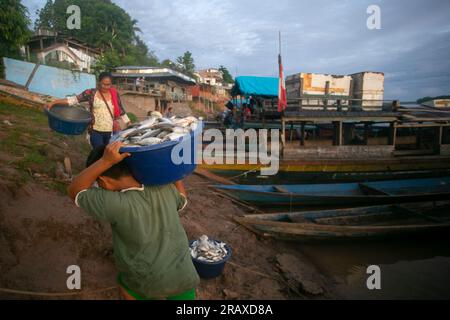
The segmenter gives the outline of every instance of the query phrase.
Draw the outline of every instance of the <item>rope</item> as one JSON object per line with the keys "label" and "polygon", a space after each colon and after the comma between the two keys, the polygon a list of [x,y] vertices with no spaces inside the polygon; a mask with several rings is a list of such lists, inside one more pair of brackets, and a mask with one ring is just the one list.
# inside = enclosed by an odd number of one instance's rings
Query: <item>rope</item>
{"label": "rope", "polygon": [[66,293],[54,293],[38,292],[34,292],[18,290],[2,288],[0,288],[0,292],[7,293],[23,295],[36,296],[50,297],[69,296],[76,296],[84,294],[91,294],[117,289],[117,285],[113,287],[109,287],[101,289],[88,291],[81,291]]}
{"label": "rope", "polygon": [[253,169],[250,170],[236,176],[234,176],[230,178],[227,179],[232,180],[242,177],[240,176],[243,176],[249,174],[247,173],[252,173],[257,171],[261,169],[262,167],[261,165],[260,167]]}

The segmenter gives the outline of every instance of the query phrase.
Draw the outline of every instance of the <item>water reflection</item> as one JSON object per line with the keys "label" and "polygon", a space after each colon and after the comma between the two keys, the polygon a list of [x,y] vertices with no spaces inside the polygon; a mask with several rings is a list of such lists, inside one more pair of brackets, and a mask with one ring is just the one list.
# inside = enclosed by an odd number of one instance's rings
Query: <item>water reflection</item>
{"label": "water reflection", "polygon": [[[450,239],[428,239],[410,238],[405,240],[394,240],[379,242],[333,244],[318,244],[298,245],[300,250],[314,262],[324,274],[333,280],[333,294],[345,299],[450,299]],[[367,290],[366,281],[369,276],[366,272],[368,265],[378,265],[381,269],[381,290]]]}

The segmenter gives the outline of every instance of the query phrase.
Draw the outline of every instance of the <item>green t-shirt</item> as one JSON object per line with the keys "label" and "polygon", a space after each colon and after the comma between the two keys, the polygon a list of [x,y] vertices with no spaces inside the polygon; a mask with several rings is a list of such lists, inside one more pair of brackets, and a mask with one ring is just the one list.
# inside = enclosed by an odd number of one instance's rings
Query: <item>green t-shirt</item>
{"label": "green t-shirt", "polygon": [[178,211],[186,205],[186,199],[178,191],[173,184],[161,186],[148,186],[115,192],[99,188],[93,188],[79,193],[75,201],[77,205],[83,209],[90,215],[98,219],[109,222],[112,228],[114,253],[117,268],[125,284],[134,291],[143,296],[155,298],[162,298],[176,295],[195,288],[199,282],[199,278],[191,259],[187,236],[180,222]]}

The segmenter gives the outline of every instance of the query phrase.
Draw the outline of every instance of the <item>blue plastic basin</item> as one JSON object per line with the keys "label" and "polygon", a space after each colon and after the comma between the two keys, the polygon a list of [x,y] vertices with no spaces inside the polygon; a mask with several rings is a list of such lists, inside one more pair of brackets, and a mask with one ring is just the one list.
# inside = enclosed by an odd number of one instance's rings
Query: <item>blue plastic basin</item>
{"label": "blue plastic basin", "polygon": [[[198,128],[193,132],[182,142],[181,138],[177,141],[170,141],[155,145],[144,147],[122,147],[120,152],[124,153],[126,152],[131,153],[131,157],[125,159],[136,180],[145,185],[160,185],[172,183],[182,179],[190,174],[195,170],[196,166],[195,160],[197,147],[203,127],[203,123],[199,122]],[[190,154],[188,163],[174,163],[172,160],[172,152],[175,147],[180,147],[180,143],[186,144],[186,146],[190,145]],[[184,152],[179,152],[181,158]]]}
{"label": "blue plastic basin", "polygon": [[44,109],[45,113],[47,114],[48,118],[49,127],[53,130],[59,133],[67,135],[79,135],[83,134],[88,127],[91,122],[92,118],[90,113],[84,109],[80,107],[67,106],[61,105],[54,105],[50,110]]}
{"label": "blue plastic basin", "polygon": [[[223,260],[216,262],[208,262],[199,260],[191,256],[194,265],[199,276],[203,279],[211,279],[219,277],[223,272],[226,262],[231,258],[232,252],[231,248],[225,243],[225,247],[227,251],[227,255],[225,256]],[[209,239],[216,242],[222,242],[222,241],[211,239]],[[190,247],[195,240],[189,242]]]}

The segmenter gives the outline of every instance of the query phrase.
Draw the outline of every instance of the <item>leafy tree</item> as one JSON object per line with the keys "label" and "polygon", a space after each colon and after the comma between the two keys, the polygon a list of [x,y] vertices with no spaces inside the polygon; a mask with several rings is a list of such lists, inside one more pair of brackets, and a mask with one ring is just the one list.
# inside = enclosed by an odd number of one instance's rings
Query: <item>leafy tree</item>
{"label": "leafy tree", "polygon": [[441,95],[443,96],[429,97],[429,96],[421,98],[417,100],[417,103],[420,104],[427,101],[439,99],[450,99],[450,95]]}
{"label": "leafy tree", "polygon": [[99,58],[98,59],[94,67],[94,70],[95,74],[99,74],[100,72],[105,71],[111,72],[115,68],[121,65],[121,59],[119,53],[115,50],[108,50],[104,52],[103,52]]}
{"label": "leafy tree", "polygon": [[166,59],[161,62],[161,66],[168,67],[173,67],[175,65],[174,62],[173,63],[170,59]]}
{"label": "leafy tree", "polygon": [[22,5],[20,0],[2,0],[0,3],[0,57],[8,56],[9,57],[20,57],[20,46],[25,44],[31,33],[28,28],[29,21],[27,8]]}
{"label": "leafy tree", "polygon": [[[49,0],[41,10],[38,10],[38,18],[35,24],[35,28],[43,27],[55,31],[71,36],[86,42],[93,46],[101,49],[102,55],[98,62],[97,69],[105,67],[107,71],[121,65],[129,64],[150,65],[158,65],[158,60],[154,53],[149,51],[148,47],[137,34],[140,30],[137,26],[138,21],[131,18],[127,12],[109,0],[94,1],[90,0]],[[80,7],[81,11],[81,29],[68,30],[66,26],[66,22],[68,17],[66,10],[69,5],[76,5]]]}
{"label": "leafy tree", "polygon": [[192,56],[192,53],[188,51],[186,51],[183,56],[178,57],[177,59],[177,63],[180,64],[182,71],[191,76],[193,76],[193,74],[195,71],[195,67],[194,60]]}
{"label": "leafy tree", "polygon": [[234,83],[234,80],[232,76],[229,72],[227,68],[222,65],[219,67],[219,71],[221,71],[223,75],[224,84],[225,83],[231,84]]}

